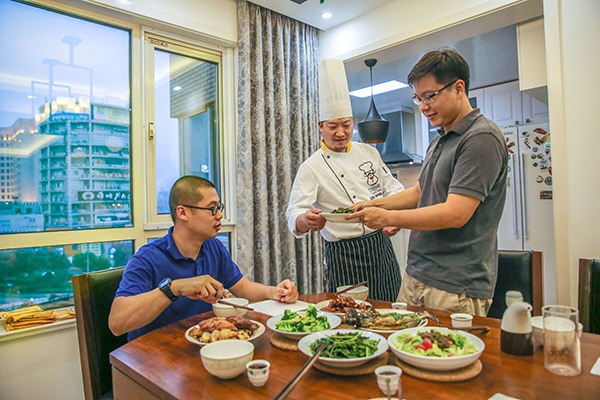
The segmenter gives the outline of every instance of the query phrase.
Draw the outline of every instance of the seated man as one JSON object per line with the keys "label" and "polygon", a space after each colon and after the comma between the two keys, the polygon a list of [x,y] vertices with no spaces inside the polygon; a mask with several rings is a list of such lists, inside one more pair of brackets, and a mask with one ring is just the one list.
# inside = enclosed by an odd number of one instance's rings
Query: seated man
{"label": "seated man", "polygon": [[141,247],[128,262],[119,288],[116,293],[109,317],[109,327],[115,336],[127,333],[130,341],[148,332],[184,318],[211,310],[211,305],[226,295],[226,288],[235,295],[253,301],[272,299],[287,303],[295,303],[299,294],[295,284],[287,279],[275,286],[269,286],[251,281],[244,277],[223,244],[216,237],[221,227],[223,206],[214,185],[206,179],[195,176],[183,176],[176,181],[171,189],[169,200],[170,212],[174,225],[165,236]]}

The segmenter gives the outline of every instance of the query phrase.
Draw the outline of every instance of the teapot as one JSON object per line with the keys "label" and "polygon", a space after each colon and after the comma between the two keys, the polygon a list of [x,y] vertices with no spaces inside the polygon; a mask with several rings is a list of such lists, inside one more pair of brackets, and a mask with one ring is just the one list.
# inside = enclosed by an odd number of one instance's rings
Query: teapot
{"label": "teapot", "polygon": [[503,314],[501,325],[501,351],[514,355],[533,355],[533,330],[531,320],[531,315],[532,307],[529,303],[523,302],[515,302],[510,305]]}

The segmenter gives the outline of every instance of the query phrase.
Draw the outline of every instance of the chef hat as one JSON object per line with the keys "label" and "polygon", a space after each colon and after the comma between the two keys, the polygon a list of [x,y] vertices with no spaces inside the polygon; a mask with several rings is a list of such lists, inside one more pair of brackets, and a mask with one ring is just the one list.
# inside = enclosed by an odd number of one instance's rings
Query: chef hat
{"label": "chef hat", "polygon": [[352,117],[352,112],[347,81],[344,65],[342,60],[330,59],[324,59],[320,62],[319,69],[319,90],[320,112],[319,119],[322,121],[347,117]]}

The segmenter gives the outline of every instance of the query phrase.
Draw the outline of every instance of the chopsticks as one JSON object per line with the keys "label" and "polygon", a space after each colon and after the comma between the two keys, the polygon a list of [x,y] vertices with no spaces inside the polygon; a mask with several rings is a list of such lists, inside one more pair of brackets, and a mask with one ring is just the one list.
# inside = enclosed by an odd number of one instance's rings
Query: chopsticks
{"label": "chopsticks", "polygon": [[472,326],[470,327],[465,327],[451,328],[454,329],[461,330],[469,332],[472,331],[481,331],[485,333],[489,332],[490,330],[491,329],[487,326]]}
{"label": "chopsticks", "polygon": [[240,308],[253,311],[254,310],[253,308],[241,305],[240,305],[226,301],[226,300],[221,299],[217,301],[219,302],[218,303],[231,306],[236,308]]}
{"label": "chopsticks", "polygon": [[362,282],[349,286],[349,287],[344,289],[337,292],[336,293],[337,295],[345,293],[356,288],[367,284],[369,282],[367,281],[362,281]]}
{"label": "chopsticks", "polygon": [[303,377],[310,368],[317,360],[323,350],[325,349],[326,345],[322,344],[315,353],[305,364],[283,389],[275,396],[274,400],[281,400],[285,398]]}

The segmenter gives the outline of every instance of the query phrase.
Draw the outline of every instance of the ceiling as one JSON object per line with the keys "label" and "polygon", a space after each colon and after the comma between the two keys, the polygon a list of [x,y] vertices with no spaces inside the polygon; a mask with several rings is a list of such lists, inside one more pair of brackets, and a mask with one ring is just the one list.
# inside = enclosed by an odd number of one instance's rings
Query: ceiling
{"label": "ceiling", "polygon": [[[365,66],[364,60],[374,58],[379,61],[373,69],[373,84],[395,79],[404,83],[411,68],[426,51],[448,45],[458,50],[471,65],[471,88],[474,89],[518,79],[517,43],[516,28],[518,23],[541,17],[543,13],[542,0],[531,0],[519,5],[507,8],[425,36],[344,61],[350,91],[370,86],[369,68]],[[250,0],[250,1],[321,29],[326,30],[352,19],[395,0],[325,0],[322,5],[319,0],[306,0],[301,6],[290,0]],[[413,93],[411,87],[377,95],[373,98],[380,113],[385,113],[402,109],[416,109],[411,100]],[[356,118],[362,118],[367,113],[371,98],[362,99],[351,97],[353,113]],[[322,20],[320,15],[326,8],[335,15],[331,20]]]}
{"label": "ceiling", "polygon": [[[306,0],[300,4],[293,0],[248,0],[251,2],[310,25],[322,30],[326,30],[353,19],[395,0],[324,0],[322,5],[320,0]],[[332,18],[326,20],[321,17],[321,14],[327,11],[333,14]]]}

